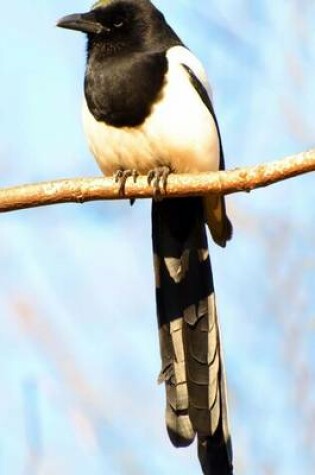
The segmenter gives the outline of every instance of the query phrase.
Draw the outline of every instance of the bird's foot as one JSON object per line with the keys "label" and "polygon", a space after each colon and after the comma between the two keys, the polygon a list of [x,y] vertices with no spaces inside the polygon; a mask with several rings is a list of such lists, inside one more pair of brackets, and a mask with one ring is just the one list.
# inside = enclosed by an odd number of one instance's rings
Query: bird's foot
{"label": "bird's foot", "polygon": [[154,197],[156,199],[158,198],[162,191],[165,192],[166,190],[167,183],[168,177],[171,172],[171,170],[169,166],[159,166],[155,168],[151,170],[150,170],[147,176],[147,183],[153,187]]}
{"label": "bird's foot", "polygon": [[131,170],[125,170],[119,169],[114,175],[114,179],[115,183],[118,183],[119,187],[118,192],[119,196],[124,196],[125,192],[125,188],[126,182],[129,177],[133,178],[135,184],[139,175],[138,171],[133,169]]}

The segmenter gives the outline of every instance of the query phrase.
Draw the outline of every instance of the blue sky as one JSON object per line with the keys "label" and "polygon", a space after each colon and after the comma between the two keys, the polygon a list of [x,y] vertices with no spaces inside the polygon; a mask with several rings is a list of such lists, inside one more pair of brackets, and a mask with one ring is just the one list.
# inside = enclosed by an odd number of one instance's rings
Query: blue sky
{"label": "blue sky", "polygon": [[[150,204],[147,200],[131,208],[125,203],[92,203],[84,205],[64,205],[1,215],[0,333],[2,389],[0,396],[0,474],[144,474],[199,473],[195,447],[180,452],[171,447],[164,428],[164,391],[156,385],[159,363],[150,244]],[[211,244],[211,250],[227,366],[235,460],[238,475],[279,475],[312,474],[314,465],[315,365],[314,231],[314,178],[312,174],[248,194],[232,195],[228,200],[236,237],[224,252]],[[165,2],[156,2],[183,40],[205,63],[215,94],[215,103],[223,137],[227,166],[231,168],[271,160],[314,147],[315,6],[312,1],[284,1],[210,0]],[[0,46],[2,98],[0,109],[0,186],[64,177],[100,174],[86,147],[80,120],[85,53],[84,36],[55,28],[56,20],[65,14],[89,9],[89,2],[34,0],[31,10],[27,2],[3,4],[0,24],[3,40]]]}

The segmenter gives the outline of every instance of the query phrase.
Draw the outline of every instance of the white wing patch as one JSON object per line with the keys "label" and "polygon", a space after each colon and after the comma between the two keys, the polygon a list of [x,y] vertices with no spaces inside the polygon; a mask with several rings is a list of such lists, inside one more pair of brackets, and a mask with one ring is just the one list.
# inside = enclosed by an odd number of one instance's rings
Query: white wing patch
{"label": "white wing patch", "polygon": [[197,78],[201,83],[207,91],[212,102],[213,98],[213,92],[208,80],[207,74],[201,62],[191,51],[186,48],[182,46],[175,46],[170,49],[167,54],[167,57],[170,63],[171,62],[179,64],[184,64],[190,68],[194,73]]}
{"label": "white wing patch", "polygon": [[190,51],[183,47],[177,46],[170,49],[167,54],[169,66],[163,89],[158,99],[152,107],[151,113],[143,123],[136,127],[123,127],[117,128],[95,120],[89,110],[85,100],[83,104],[83,122],[90,149],[104,174],[112,174],[119,169],[136,169],[140,174],[145,174],[150,170],[161,165],[168,165],[174,172],[189,173],[217,170],[219,166],[220,154],[219,139],[214,119],[192,85],[189,77],[182,64],[189,66],[205,87],[209,89],[206,74],[201,64]]}

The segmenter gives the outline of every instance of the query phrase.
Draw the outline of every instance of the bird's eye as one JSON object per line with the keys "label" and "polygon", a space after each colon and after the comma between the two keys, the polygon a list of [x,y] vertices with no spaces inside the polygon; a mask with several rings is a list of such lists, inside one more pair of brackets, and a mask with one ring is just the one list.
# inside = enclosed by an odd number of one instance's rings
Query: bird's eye
{"label": "bird's eye", "polygon": [[116,28],[121,28],[124,24],[124,20],[122,18],[118,18],[114,20],[113,25]]}

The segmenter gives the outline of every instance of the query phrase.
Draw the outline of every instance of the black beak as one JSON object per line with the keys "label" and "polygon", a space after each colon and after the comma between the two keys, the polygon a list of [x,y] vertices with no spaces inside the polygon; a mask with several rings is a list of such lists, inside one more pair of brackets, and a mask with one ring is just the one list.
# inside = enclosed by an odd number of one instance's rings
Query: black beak
{"label": "black beak", "polygon": [[95,19],[95,14],[92,10],[91,12],[80,14],[73,14],[66,16],[62,18],[57,22],[57,26],[63,28],[80,31],[85,33],[96,34],[105,33],[109,31],[109,29],[105,27]]}

